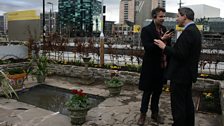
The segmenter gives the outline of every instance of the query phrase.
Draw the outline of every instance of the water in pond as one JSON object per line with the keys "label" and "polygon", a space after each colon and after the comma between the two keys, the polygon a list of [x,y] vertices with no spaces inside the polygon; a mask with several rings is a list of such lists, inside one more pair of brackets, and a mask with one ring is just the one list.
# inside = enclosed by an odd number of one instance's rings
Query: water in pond
{"label": "water in pond", "polygon": [[[19,100],[18,101],[27,103],[38,107],[52,111],[57,112],[59,111],[60,113],[65,115],[69,115],[69,111],[67,109],[65,105],[65,102],[69,100],[72,95],[70,90],[60,88],[47,85],[43,84],[41,84],[28,89],[29,90],[18,92],[19,98]],[[104,100],[104,98],[99,96],[88,94],[87,94],[90,99],[93,108],[94,107],[98,105],[98,104]]]}

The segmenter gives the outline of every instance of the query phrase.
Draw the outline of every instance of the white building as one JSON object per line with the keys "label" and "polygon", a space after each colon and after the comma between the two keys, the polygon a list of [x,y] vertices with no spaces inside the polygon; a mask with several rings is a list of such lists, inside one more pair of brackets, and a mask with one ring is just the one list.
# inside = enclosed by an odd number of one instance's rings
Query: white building
{"label": "white building", "polygon": [[204,18],[215,17],[220,17],[220,10],[221,9],[217,8],[203,4],[200,4],[196,5],[188,5],[184,7],[188,7],[192,9],[195,13],[195,18],[202,18],[206,17]]}

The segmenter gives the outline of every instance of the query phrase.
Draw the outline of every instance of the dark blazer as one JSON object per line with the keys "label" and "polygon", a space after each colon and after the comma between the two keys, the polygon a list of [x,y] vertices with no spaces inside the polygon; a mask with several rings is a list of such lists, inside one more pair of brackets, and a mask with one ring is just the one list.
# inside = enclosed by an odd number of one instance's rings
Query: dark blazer
{"label": "dark blazer", "polygon": [[201,36],[200,32],[196,26],[195,24],[191,24],[183,31],[177,40],[174,46],[175,47],[170,47],[166,46],[164,50],[165,53],[170,56],[170,61],[168,67],[167,74],[166,74],[168,79],[169,79],[175,83],[182,83],[191,84],[191,83],[196,81],[197,80],[198,70],[198,65],[201,49]]}
{"label": "dark blazer", "polygon": [[[159,47],[154,44],[154,39],[160,39],[160,37],[156,30],[156,28],[153,20],[152,23],[147,26],[143,27],[141,33],[141,41],[144,47],[144,53],[142,66],[139,84],[139,89],[144,91],[148,91],[152,90],[157,86],[159,86],[158,83],[163,80],[163,70],[161,67],[161,63],[162,51]],[[163,26],[162,25],[162,30],[165,34],[166,31],[166,28]],[[170,45],[170,40],[169,43]]]}

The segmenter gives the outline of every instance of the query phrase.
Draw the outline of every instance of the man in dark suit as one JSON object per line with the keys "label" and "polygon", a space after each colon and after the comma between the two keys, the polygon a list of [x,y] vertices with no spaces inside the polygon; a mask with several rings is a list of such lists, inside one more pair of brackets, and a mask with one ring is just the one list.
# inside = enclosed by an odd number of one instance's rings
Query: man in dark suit
{"label": "man in dark suit", "polygon": [[192,82],[196,82],[197,78],[198,70],[198,65],[201,49],[201,36],[200,32],[196,26],[193,21],[194,19],[194,13],[192,9],[186,7],[178,9],[177,20],[178,26],[184,27],[184,29],[173,47],[169,47],[164,44],[161,40],[155,40],[155,44],[159,47],[164,50],[165,54],[171,56],[167,72],[167,78],[171,80],[171,104],[173,120],[174,120],[173,126],[194,126],[195,120],[194,110],[194,106],[192,98]]}
{"label": "man in dark suit", "polygon": [[162,92],[163,83],[164,83],[163,79],[164,71],[166,67],[167,63],[167,58],[166,56],[160,48],[154,44],[154,39],[161,39],[167,42],[168,45],[170,45],[170,39],[172,35],[172,33],[170,33],[166,32],[166,28],[162,25],[164,21],[165,13],[165,9],[163,8],[158,7],[154,9],[153,9],[151,14],[153,18],[153,21],[149,25],[142,28],[141,35],[141,41],[144,47],[145,52],[144,54],[141,73],[140,78],[139,85],[139,89],[143,91],[143,92],[140,111],[141,112],[140,117],[138,121],[138,125],[144,125],[145,120],[148,109],[150,98],[151,96],[151,113],[152,111],[151,118],[155,121],[161,123],[163,123],[163,119],[159,116],[159,106],[158,108],[159,100],[160,96]]}

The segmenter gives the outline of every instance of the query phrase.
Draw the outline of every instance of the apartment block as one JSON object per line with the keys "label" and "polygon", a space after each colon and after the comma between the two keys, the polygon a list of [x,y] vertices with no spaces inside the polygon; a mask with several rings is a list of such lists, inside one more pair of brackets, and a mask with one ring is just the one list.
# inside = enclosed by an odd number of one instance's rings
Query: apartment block
{"label": "apartment block", "polygon": [[166,2],[166,0],[121,0],[120,3],[120,13],[119,22],[120,24],[124,24],[126,23],[125,20],[131,21],[132,22],[137,25],[143,26],[144,21],[147,19],[151,19],[151,13],[152,9],[153,9],[159,6],[165,8]]}
{"label": "apartment block", "polygon": [[124,24],[125,22],[125,20],[132,21],[130,22],[135,22],[135,0],[121,0],[120,3],[120,15],[119,22],[120,24]]}

